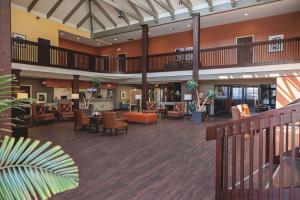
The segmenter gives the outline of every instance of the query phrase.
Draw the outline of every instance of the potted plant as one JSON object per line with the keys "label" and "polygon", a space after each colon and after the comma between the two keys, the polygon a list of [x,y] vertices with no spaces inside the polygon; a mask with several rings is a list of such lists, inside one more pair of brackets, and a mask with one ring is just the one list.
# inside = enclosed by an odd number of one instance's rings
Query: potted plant
{"label": "potted plant", "polygon": [[188,91],[193,92],[195,93],[195,97],[196,99],[188,105],[188,108],[192,114],[192,119],[194,123],[201,123],[202,119],[204,119],[204,113],[203,109],[207,101],[215,99],[216,96],[214,91],[213,90],[209,90],[206,97],[202,103],[201,102],[199,91],[199,84],[197,83],[193,80],[188,80],[185,85]]}

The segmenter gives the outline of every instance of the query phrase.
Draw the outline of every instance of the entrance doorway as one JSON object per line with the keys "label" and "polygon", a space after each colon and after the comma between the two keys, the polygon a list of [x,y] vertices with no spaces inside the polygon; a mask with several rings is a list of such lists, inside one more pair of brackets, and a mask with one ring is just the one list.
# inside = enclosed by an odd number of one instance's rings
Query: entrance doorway
{"label": "entrance doorway", "polygon": [[237,64],[240,65],[251,64],[252,62],[253,54],[253,50],[251,46],[249,45],[242,45],[245,44],[249,44],[253,42],[253,36],[248,36],[244,37],[238,37],[236,40],[237,45],[241,45],[241,46],[237,48]]}

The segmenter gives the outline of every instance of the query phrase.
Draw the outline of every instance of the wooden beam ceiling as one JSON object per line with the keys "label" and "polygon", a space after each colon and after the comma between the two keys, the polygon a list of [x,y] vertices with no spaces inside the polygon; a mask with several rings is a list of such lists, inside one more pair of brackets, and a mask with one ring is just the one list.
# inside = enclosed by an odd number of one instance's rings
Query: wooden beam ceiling
{"label": "wooden beam ceiling", "polygon": [[135,3],[134,3],[129,0],[127,0],[127,1],[136,13],[139,17],[139,21],[142,22],[144,21],[144,18],[142,14]]}
{"label": "wooden beam ceiling", "polygon": [[212,0],[207,0],[208,5],[209,7],[209,11],[212,12],[213,12],[213,9]]}
{"label": "wooden beam ceiling", "polygon": [[91,14],[91,18],[103,29],[106,30],[106,26],[100,21],[98,17],[93,14]]}
{"label": "wooden beam ceiling", "polygon": [[193,12],[193,10],[191,0],[181,0],[182,4],[187,8],[188,8],[188,9],[191,15]]}
{"label": "wooden beam ceiling", "polygon": [[163,2],[159,0],[152,0],[155,2],[163,8],[169,12],[173,20],[175,18],[174,11],[175,10],[173,10],[168,6],[170,5],[168,5]]}
{"label": "wooden beam ceiling", "polygon": [[116,22],[107,12],[100,3],[96,0],[92,0],[92,1],[104,15],[115,27],[117,27],[117,23]]}
{"label": "wooden beam ceiling", "polygon": [[47,14],[47,18],[51,17],[51,16],[60,5],[63,1],[64,0],[58,0],[55,4],[49,11]]}
{"label": "wooden beam ceiling", "polygon": [[89,13],[83,18],[82,19],[77,25],[77,28],[80,28],[85,21],[89,19],[90,15],[90,13]]}
{"label": "wooden beam ceiling", "polygon": [[158,23],[159,20],[158,19],[159,14],[158,13],[152,2],[152,0],[147,0],[147,2],[151,9],[154,14],[154,18],[156,23]]}
{"label": "wooden beam ceiling", "polygon": [[66,16],[63,20],[63,23],[66,23],[73,15],[79,8],[86,0],[80,0],[76,5]]}
{"label": "wooden beam ceiling", "polygon": [[151,6],[149,5],[151,8],[151,10],[146,7],[140,5],[136,3],[131,0],[129,0],[127,1],[131,4],[133,4],[137,7],[150,15],[154,17],[154,19],[158,19],[158,12],[157,14],[156,9],[154,12]]}

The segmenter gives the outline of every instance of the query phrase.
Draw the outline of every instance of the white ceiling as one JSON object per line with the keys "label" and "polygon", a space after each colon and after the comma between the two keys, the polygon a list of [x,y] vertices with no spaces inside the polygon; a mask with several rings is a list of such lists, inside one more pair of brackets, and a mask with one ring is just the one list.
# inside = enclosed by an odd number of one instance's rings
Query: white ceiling
{"label": "white ceiling", "polygon": [[[253,19],[276,15],[293,12],[300,11],[300,0],[246,0],[212,0],[212,10],[209,9],[208,0],[191,0],[193,11],[201,11],[201,28],[214,26]],[[101,46],[128,41],[128,39],[141,39],[141,31],[137,30],[118,34],[118,29],[135,24],[140,23],[138,19],[138,14],[129,3],[129,1],[135,3],[143,18],[141,23],[153,22],[154,17],[144,11],[140,7],[146,10],[152,10],[146,0],[96,0],[116,23],[116,28],[113,24],[97,6],[94,2],[91,2],[91,12],[99,19],[101,19],[101,23],[105,26],[106,31],[92,19],[94,33],[117,30],[108,36],[95,40],[87,38],[82,38],[72,34],[65,32],[61,33],[60,37],[82,43],[98,47]],[[156,2],[161,2],[167,6],[167,0],[148,0],[152,2],[158,15],[159,24],[151,23],[149,30],[151,38],[152,37],[191,30],[191,21],[188,8],[178,4],[179,0],[170,0],[175,13],[175,20],[171,19],[170,12]],[[63,23],[63,20],[76,5],[80,0],[64,0],[57,8],[49,18]],[[67,25],[76,26],[89,12],[89,1],[85,0],[81,5],[66,22]],[[44,18],[58,0],[39,0],[35,5],[30,12],[38,15]],[[27,9],[34,0],[12,0],[12,3]],[[125,20],[118,17],[118,13],[115,7],[124,11],[124,15],[128,17],[129,23],[128,25]],[[79,28],[90,32],[90,20],[87,19]],[[224,9],[219,8],[227,6],[231,1],[236,3],[236,6]],[[181,18],[185,13],[189,18]],[[240,7],[238,5],[249,5]],[[182,0],[187,3],[189,0]],[[244,15],[248,12],[248,16]]]}

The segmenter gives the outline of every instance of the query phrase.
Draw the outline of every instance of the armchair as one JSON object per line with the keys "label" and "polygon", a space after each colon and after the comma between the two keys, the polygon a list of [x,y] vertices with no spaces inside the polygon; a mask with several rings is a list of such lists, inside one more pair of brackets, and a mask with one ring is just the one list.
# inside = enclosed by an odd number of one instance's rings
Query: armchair
{"label": "armchair", "polygon": [[55,114],[53,113],[48,113],[46,112],[46,108],[44,104],[42,103],[38,104],[40,103],[33,102],[31,106],[32,112],[32,119],[34,124],[39,122],[46,121],[54,121],[55,119]]}
{"label": "armchair", "polygon": [[85,127],[90,126],[90,117],[83,112],[83,110],[79,109],[77,110],[75,110],[75,114],[74,117],[75,115],[74,126],[74,130],[77,131],[77,127],[80,126]]}
{"label": "armchair", "polygon": [[157,113],[158,109],[157,111],[157,104],[154,102],[147,102],[147,109],[142,112],[147,113]]}
{"label": "armchair", "polygon": [[58,106],[58,117],[59,121],[64,121],[62,120],[66,119],[74,118],[74,112],[72,110],[72,106],[71,102],[67,102],[69,103],[59,103]]}
{"label": "armchair", "polygon": [[128,127],[127,123],[124,122],[123,119],[117,119],[116,114],[116,112],[104,112],[102,113],[103,119],[102,118],[103,126],[103,131],[105,134],[106,130],[106,129],[110,129],[110,133],[112,133],[112,129],[115,129],[115,133],[116,135],[118,131],[125,131],[126,135],[128,132]]}
{"label": "armchair", "polygon": [[183,118],[184,116],[184,103],[175,103],[173,110],[174,111],[167,111],[167,117],[179,118]]}

